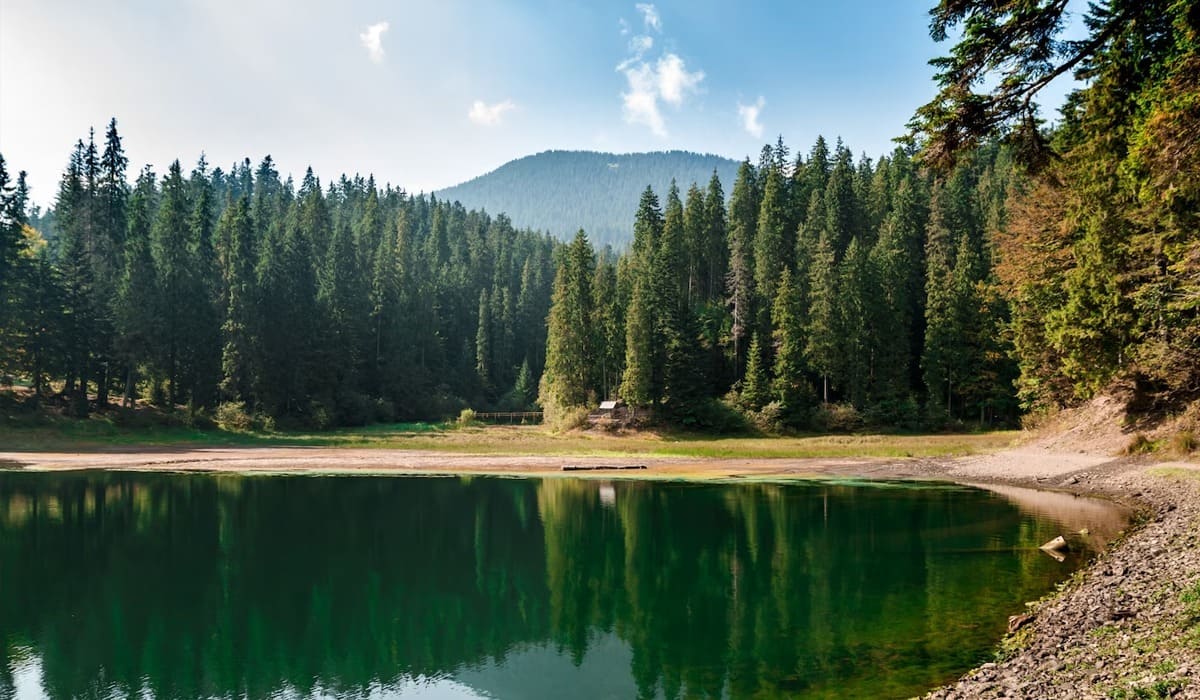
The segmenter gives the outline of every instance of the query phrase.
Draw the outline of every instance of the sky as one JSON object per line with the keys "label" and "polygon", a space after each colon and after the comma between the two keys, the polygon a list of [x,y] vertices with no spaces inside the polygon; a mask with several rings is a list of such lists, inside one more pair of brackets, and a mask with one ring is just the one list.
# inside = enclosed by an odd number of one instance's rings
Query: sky
{"label": "sky", "polygon": [[[627,152],[680,149],[755,160],[762,144],[781,135],[791,148],[806,151],[819,134],[842,138],[853,151],[875,157],[888,151],[915,109],[935,94],[928,60],[950,49],[928,38],[928,0],[792,0],[784,2],[661,0],[652,3],[557,0],[477,0],[313,2],[294,0],[0,0],[0,149],[11,172],[27,170],[36,203],[50,203],[74,143],[95,126],[99,142],[109,118],[116,117],[130,161],[130,179],[146,163],[161,174],[176,157],[189,169],[203,152],[211,165],[225,167],[248,156],[255,164],[270,153],[282,172],[300,177],[308,165],[324,181],[357,173],[416,192],[446,187],[485,173],[515,158],[554,148]],[[1069,84],[1051,89],[1043,103],[1057,105]]]}

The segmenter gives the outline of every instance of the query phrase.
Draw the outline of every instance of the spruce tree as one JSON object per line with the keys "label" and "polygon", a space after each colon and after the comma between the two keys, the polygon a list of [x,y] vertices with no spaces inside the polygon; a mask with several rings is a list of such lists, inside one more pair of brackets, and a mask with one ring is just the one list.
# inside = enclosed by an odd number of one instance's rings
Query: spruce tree
{"label": "spruce tree", "polygon": [[778,290],[773,306],[772,317],[775,323],[774,338],[775,348],[773,369],[772,394],[781,405],[790,424],[798,425],[806,421],[813,402],[813,396],[806,374],[804,325],[800,293],[790,269],[784,268],[780,278]]}
{"label": "spruce tree", "polygon": [[132,406],[137,397],[136,384],[145,365],[154,358],[151,351],[158,339],[159,318],[156,313],[158,301],[157,273],[152,252],[152,231],[157,205],[157,178],[152,169],[147,165],[139,175],[128,202],[123,265],[117,287],[114,308],[114,318],[117,334],[116,350],[124,369],[122,405]]}
{"label": "spruce tree", "polygon": [[225,284],[226,296],[224,303],[225,317],[221,332],[223,343],[221,361],[222,377],[220,387],[222,395],[228,401],[250,403],[252,390],[252,366],[254,319],[252,311],[257,291],[254,276],[253,244],[254,228],[248,196],[242,196],[223,212],[217,231],[218,238],[229,242]]}
{"label": "spruce tree", "polygon": [[591,285],[594,277],[595,255],[585,233],[581,229],[565,252],[556,273],[549,319],[545,369],[539,394],[539,402],[550,413],[588,404],[595,397],[595,378],[596,364]]}
{"label": "spruce tree", "polygon": [[677,417],[689,416],[694,410],[700,397],[703,379],[701,375],[695,324],[687,299],[687,276],[685,252],[685,218],[677,187],[672,183],[668,195],[661,238],[652,263],[651,278],[654,284],[657,313],[656,346],[662,349],[659,355],[662,366],[661,394],[655,399],[667,398],[670,412]]}
{"label": "spruce tree", "polygon": [[[88,192],[87,151],[80,140],[76,146],[60,185],[55,207],[60,243],[58,270],[64,293],[63,338],[66,365],[64,391],[71,399],[72,409],[76,415],[86,415],[89,408],[87,392],[93,369],[92,364],[95,329],[99,324],[98,298],[96,294],[93,249],[92,193]],[[94,155],[94,145],[89,150]]]}
{"label": "spruce tree", "polygon": [[818,243],[812,262],[810,276],[810,307],[808,325],[806,333],[806,357],[809,364],[822,380],[821,392],[822,401],[828,403],[830,399],[830,378],[837,371],[840,362],[838,342],[837,267],[833,245],[828,236],[823,236]]}
{"label": "spruce tree", "polygon": [[725,294],[726,271],[728,267],[729,249],[726,234],[727,229],[725,199],[723,188],[715,170],[714,170],[704,197],[704,227],[703,257],[708,266],[704,271],[702,296],[707,305],[724,304]]}
{"label": "spruce tree", "polygon": [[216,204],[205,157],[201,156],[189,179],[191,211],[188,221],[189,233],[190,272],[187,278],[190,285],[189,290],[193,295],[186,333],[186,357],[191,383],[188,391],[192,407],[210,407],[216,404],[221,376],[221,342],[220,329],[225,312],[218,276],[214,231],[213,215]]}
{"label": "spruce tree", "polygon": [[752,410],[759,410],[771,400],[770,380],[758,333],[752,335],[748,353],[748,357],[745,376],[742,382],[741,401],[744,406]]}
{"label": "spruce tree", "polygon": [[198,293],[193,274],[195,259],[190,248],[191,232],[188,219],[191,210],[186,182],[183,178],[180,163],[176,160],[170,166],[161,186],[161,199],[151,231],[151,251],[157,280],[154,310],[156,335],[151,344],[156,363],[166,380],[168,405],[173,406],[186,398],[189,369],[186,364],[189,343],[195,336],[193,324],[198,304],[207,303],[207,299]]}
{"label": "spruce tree", "polygon": [[475,369],[480,385],[486,391],[490,391],[493,385],[492,356],[492,335],[491,308],[487,289],[481,289],[479,296],[479,303],[477,317],[477,329],[475,337]]}
{"label": "spruce tree", "polygon": [[837,301],[838,313],[838,343],[840,350],[842,382],[848,398],[857,409],[867,408],[869,388],[874,375],[878,342],[875,336],[877,307],[882,295],[871,262],[868,249],[856,237],[850,243],[839,269]]}
{"label": "spruce tree", "polygon": [[756,189],[756,175],[748,160],[743,162],[734,185],[730,202],[728,227],[729,265],[727,288],[732,317],[731,332],[734,356],[735,376],[740,377],[744,362],[742,354],[756,319],[755,294],[755,242],[759,204]]}
{"label": "spruce tree", "polygon": [[789,267],[795,247],[793,231],[789,233],[787,229],[788,221],[786,191],[783,182],[783,174],[773,166],[766,175],[757,222],[757,230],[754,242],[754,261],[755,286],[759,296],[758,307],[763,315],[761,322],[764,329],[769,328],[769,309],[776,296],[779,279],[783,269]]}

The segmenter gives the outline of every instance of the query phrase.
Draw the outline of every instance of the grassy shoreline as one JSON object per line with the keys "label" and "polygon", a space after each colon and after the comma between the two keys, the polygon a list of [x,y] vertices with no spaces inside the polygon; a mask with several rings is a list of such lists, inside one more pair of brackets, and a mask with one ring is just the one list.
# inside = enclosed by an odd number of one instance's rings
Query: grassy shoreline
{"label": "grassy shoreline", "polygon": [[7,450],[37,452],[72,451],[108,452],[157,448],[268,447],[303,447],[411,450],[488,455],[633,456],[736,458],[882,457],[887,458],[964,456],[995,451],[1012,445],[1020,433],[1015,431],[938,434],[880,433],[784,436],[718,436],[681,432],[644,432],[620,435],[590,432],[554,433],[541,426],[488,426],[458,427],[453,424],[401,423],[319,432],[242,432],[163,425],[127,426],[99,416],[83,420],[62,419],[25,425],[0,425],[0,444]]}

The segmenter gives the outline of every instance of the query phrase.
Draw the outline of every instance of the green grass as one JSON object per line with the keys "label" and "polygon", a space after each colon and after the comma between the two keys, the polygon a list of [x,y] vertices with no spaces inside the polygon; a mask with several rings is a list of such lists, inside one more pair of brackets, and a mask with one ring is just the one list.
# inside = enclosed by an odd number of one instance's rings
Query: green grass
{"label": "green grass", "polygon": [[574,432],[555,434],[539,426],[492,426],[460,428],[452,424],[400,423],[318,432],[235,432],[178,426],[125,426],[104,415],[81,420],[55,419],[24,426],[0,425],[0,449],[23,451],[116,451],[123,448],[172,446],[219,447],[293,446],[420,450],[505,455],[555,455],[654,456],[712,458],[891,458],[952,456],[988,452],[1011,445],[1016,432],[923,435],[905,434],[875,434],[786,437],[758,436],[720,437],[689,433],[642,433],[624,436]]}

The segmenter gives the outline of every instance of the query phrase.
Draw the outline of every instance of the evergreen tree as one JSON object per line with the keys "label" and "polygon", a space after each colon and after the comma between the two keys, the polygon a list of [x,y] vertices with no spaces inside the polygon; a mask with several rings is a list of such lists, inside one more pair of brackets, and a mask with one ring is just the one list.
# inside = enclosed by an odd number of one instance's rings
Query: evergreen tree
{"label": "evergreen tree", "polygon": [[650,306],[650,289],[646,281],[639,278],[634,281],[633,290],[626,315],[625,352],[625,367],[622,377],[620,394],[631,407],[638,407],[650,406],[655,401],[655,386],[653,370],[654,342],[654,324]]}
{"label": "evergreen tree", "polygon": [[830,397],[830,378],[839,366],[838,342],[837,265],[832,243],[828,237],[823,236],[819,242],[812,261],[810,277],[810,303],[809,320],[806,335],[806,357],[809,364],[822,380],[821,399],[828,404]]}
{"label": "evergreen tree", "polygon": [[702,297],[706,303],[712,305],[724,303],[726,274],[729,251],[726,235],[726,213],[724,191],[715,169],[704,196],[703,259],[707,264],[704,270]]}
{"label": "evergreen tree", "polygon": [[487,289],[480,290],[477,329],[475,340],[475,368],[480,384],[486,391],[492,387],[492,334],[491,309]]}
{"label": "evergreen tree", "polygon": [[223,342],[221,362],[222,376],[220,387],[224,399],[235,402],[250,402],[252,394],[252,366],[254,322],[252,311],[256,295],[253,252],[254,223],[251,217],[249,198],[245,194],[223,212],[217,231],[218,238],[229,241],[228,256],[224,285],[226,297],[224,302],[225,318],[221,331]]}
{"label": "evergreen tree", "polygon": [[63,339],[66,364],[64,393],[70,397],[75,415],[85,415],[89,408],[87,392],[92,373],[94,335],[101,315],[96,306],[93,234],[92,201],[88,186],[87,161],[94,158],[94,144],[86,151],[81,140],[76,146],[60,185],[55,207],[60,243],[58,266],[64,293]]}
{"label": "evergreen tree", "polygon": [[190,292],[195,295],[190,301],[190,314],[186,329],[185,362],[188,367],[191,382],[188,393],[193,408],[214,406],[218,397],[217,389],[221,378],[221,341],[220,330],[224,314],[222,294],[218,280],[218,269],[214,239],[213,213],[215,206],[213,188],[209,177],[206,158],[202,155],[188,182],[191,211],[188,221],[189,232],[188,247],[190,269],[187,276]]}
{"label": "evergreen tree", "polygon": [[783,175],[775,166],[766,175],[757,222],[757,231],[754,242],[754,258],[755,286],[760,298],[757,306],[764,315],[761,327],[765,329],[770,325],[768,317],[771,305],[776,296],[781,272],[787,268],[795,250],[794,231],[788,233],[787,226],[789,217]]}
{"label": "evergreen tree", "polygon": [[585,233],[580,230],[564,254],[555,277],[554,290],[550,311],[545,370],[539,394],[539,403],[552,414],[556,411],[589,404],[595,397],[596,344],[592,322],[593,317],[591,284],[595,274],[595,255]]}
{"label": "evergreen tree", "polygon": [[677,243],[673,243],[666,260],[659,253],[659,241],[663,234],[663,220],[657,197],[648,187],[643,194],[635,220],[632,260],[633,290],[629,309],[626,316],[626,339],[625,376],[622,382],[621,395],[633,406],[657,405],[663,394],[664,351],[660,318],[663,310],[668,304],[663,297],[671,297],[671,289],[678,289],[678,239],[673,235]]}
{"label": "evergreen tree", "polygon": [[157,178],[152,169],[147,165],[139,175],[128,202],[123,266],[116,293],[114,316],[118,339],[116,350],[124,368],[123,406],[131,406],[138,397],[136,389],[140,369],[154,358],[150,350],[158,340],[158,318],[155,311],[158,300],[157,274],[152,251],[152,231],[157,205]]}
{"label": "evergreen tree", "polygon": [[785,268],[781,274],[778,291],[774,302],[772,316],[775,323],[774,339],[775,347],[773,371],[772,394],[781,405],[790,424],[801,425],[807,418],[808,411],[812,408],[813,396],[807,377],[807,366],[805,360],[805,341],[800,292],[789,269]]}
{"label": "evergreen tree", "polygon": [[732,318],[731,332],[734,358],[735,376],[740,377],[744,361],[742,357],[743,348],[756,320],[755,301],[755,242],[759,205],[755,182],[757,178],[748,160],[742,164],[733,188],[729,209],[728,237],[729,255],[729,267],[727,287]]}
{"label": "evergreen tree", "polygon": [[662,382],[661,398],[665,396],[669,404],[669,411],[677,417],[689,416],[694,412],[702,390],[695,324],[687,299],[687,274],[685,258],[685,218],[677,187],[673,182],[668,193],[662,233],[652,264],[651,275],[657,312],[656,346],[661,348]]}
{"label": "evergreen tree", "polygon": [[848,398],[855,407],[862,409],[868,406],[868,391],[873,380],[879,339],[875,338],[876,320],[879,315],[876,307],[882,297],[866,247],[856,238],[851,241],[839,270],[837,302],[838,340],[842,380]]}
{"label": "evergreen tree", "polygon": [[756,331],[752,336],[748,352],[748,356],[745,376],[742,383],[741,401],[744,406],[752,410],[759,410],[770,401],[770,380],[758,335]]}
{"label": "evergreen tree", "polygon": [[188,189],[177,160],[171,164],[161,186],[161,199],[151,231],[151,253],[157,275],[154,316],[157,333],[151,344],[156,364],[167,381],[166,401],[172,406],[186,399],[186,390],[191,384],[190,368],[186,365],[189,343],[197,336],[192,325],[199,305],[208,301],[199,291],[193,274],[195,258],[189,246],[191,234],[188,215],[192,208],[188,200]]}

